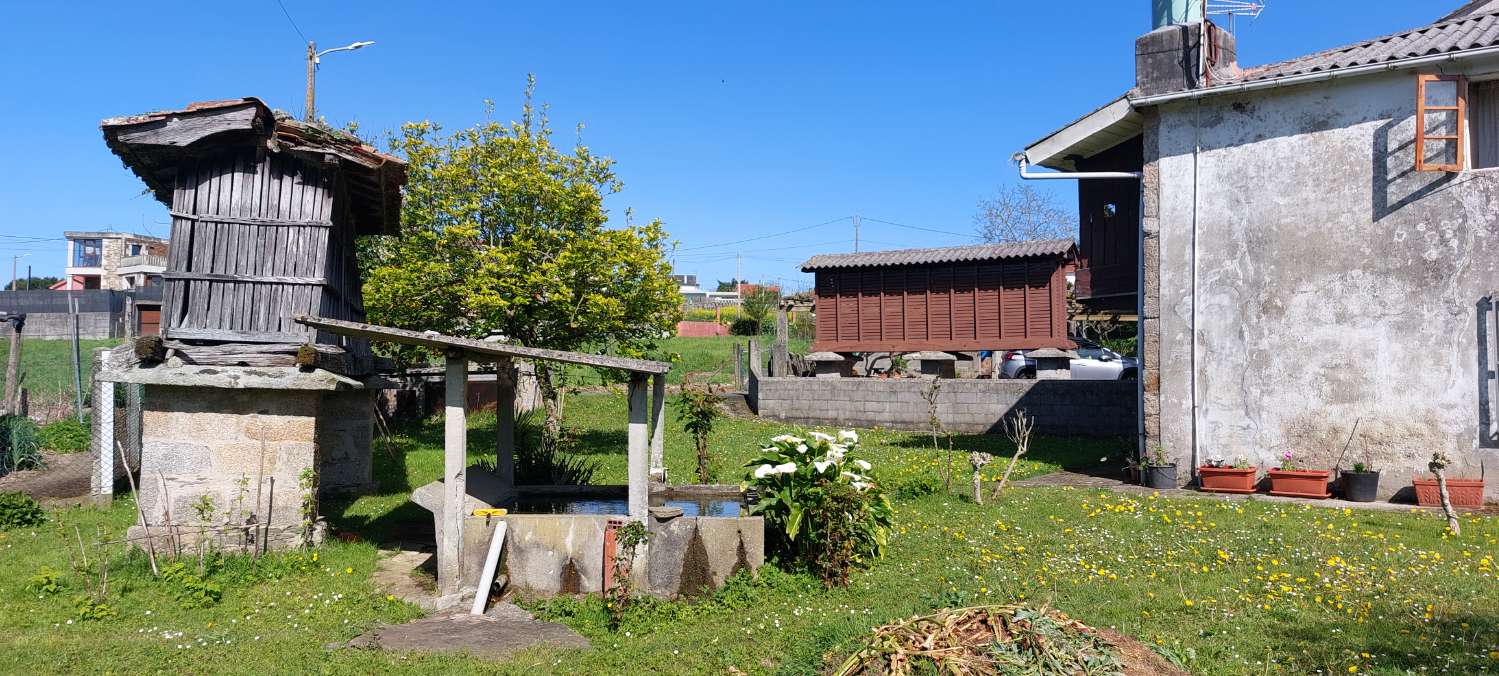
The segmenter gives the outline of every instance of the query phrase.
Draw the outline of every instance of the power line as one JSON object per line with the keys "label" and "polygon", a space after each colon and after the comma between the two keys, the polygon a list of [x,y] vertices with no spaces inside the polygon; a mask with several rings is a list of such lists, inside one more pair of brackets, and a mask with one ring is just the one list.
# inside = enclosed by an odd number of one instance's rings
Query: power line
{"label": "power line", "polygon": [[676,250],[680,252],[735,245],[792,234],[805,231],[839,222],[852,218],[849,216],[845,216],[821,223],[780,232],[734,241],[685,248]]}
{"label": "power line", "polygon": [[914,230],[934,233],[951,235],[971,239],[983,239],[979,236],[971,233],[961,233],[936,229],[908,225],[869,217],[863,217],[863,220]]}
{"label": "power line", "polygon": [[[828,241],[795,245],[783,247],[761,248],[754,250],[758,252],[780,251],[847,243],[851,240],[843,239]],[[681,258],[708,257],[726,257],[730,258],[739,254],[732,253],[710,252],[704,252],[693,254],[686,254],[679,257]]]}
{"label": "power line", "polygon": [[282,0],[276,0],[278,5],[286,18],[295,31],[299,36],[304,44],[310,42],[302,32],[282,2]]}

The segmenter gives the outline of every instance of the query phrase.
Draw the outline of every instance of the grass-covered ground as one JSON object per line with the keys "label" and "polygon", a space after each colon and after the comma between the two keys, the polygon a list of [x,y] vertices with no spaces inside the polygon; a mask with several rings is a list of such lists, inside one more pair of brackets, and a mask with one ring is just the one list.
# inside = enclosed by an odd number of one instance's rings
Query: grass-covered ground
{"label": "grass-covered ground", "polygon": [[[729,384],[733,382],[734,371],[732,357],[734,344],[746,345],[751,338],[743,336],[719,336],[715,337],[673,337],[660,341],[658,358],[675,358],[674,368],[668,375],[668,381],[673,384],[680,383],[688,373],[694,382],[710,381],[717,384]],[[569,385],[597,385],[604,382],[598,370],[579,367],[569,369]],[[790,351],[794,353],[806,353],[809,344],[808,340],[792,338],[789,342]],[[768,361],[773,338],[767,336],[757,338]]]}
{"label": "grass-covered ground", "polygon": [[[24,375],[24,385],[29,391],[29,396],[34,405],[52,405],[61,395],[71,399],[75,390],[73,366],[72,345],[70,340],[47,340],[23,338],[21,368]],[[88,392],[92,384],[92,371],[93,349],[100,347],[114,347],[122,342],[117,339],[80,340],[80,351],[84,392]],[[0,337],[0,389],[4,388],[5,377],[4,363],[9,349],[9,337]]]}
{"label": "grass-covered ground", "polygon": [[[184,609],[174,597],[182,585],[150,579],[143,558],[114,558],[106,601],[115,616],[82,621],[71,599],[86,587],[85,576],[73,571],[68,548],[104,529],[118,535],[133,519],[129,499],[107,509],[54,510],[44,526],[0,534],[0,673],[152,672],[213,673],[733,673],[810,673],[845,655],[872,626],[938,607],[1016,601],[1050,604],[1089,624],[1115,628],[1154,644],[1194,672],[1210,674],[1313,673],[1499,672],[1499,519],[1465,517],[1462,538],[1446,537],[1441,519],[1428,513],[1344,511],[1263,501],[1173,499],[1061,488],[1014,488],[994,504],[978,506],[953,493],[909,497],[939,485],[941,458],[924,435],[873,430],[861,433],[877,475],[898,493],[896,527],[887,558],[854,575],[848,589],[825,590],[806,577],[768,568],[697,604],[641,603],[618,634],[605,630],[603,608],[595,599],[530,603],[543,616],[570,623],[594,642],[587,652],[536,650],[499,665],[462,658],[324,649],[381,622],[400,622],[419,613],[379,593],[368,581],[378,556],[372,543],[431,516],[405,500],[410,488],[436,478],[441,470],[440,420],[406,429],[391,455],[375,449],[380,493],[324,508],[335,530],[366,535],[365,542],[331,541],[316,554],[277,556],[253,569],[241,559],[210,569],[208,579],[223,586],[222,600],[212,607]],[[600,461],[599,482],[624,481],[624,402],[618,394],[569,396],[566,416],[575,451]],[[1016,473],[1025,477],[1065,466],[1091,465],[1120,451],[1105,441],[1046,439]],[[727,420],[713,439],[728,478],[758,442],[789,427],[751,420]],[[672,425],[665,438],[668,463],[674,481],[692,481],[690,441]],[[45,567],[58,571],[63,589],[54,595],[27,589],[27,580]],[[1007,453],[1006,445],[993,438],[958,437],[957,449]],[[473,427],[474,457],[490,449],[482,418]],[[967,473],[960,469],[954,484],[967,485]]]}

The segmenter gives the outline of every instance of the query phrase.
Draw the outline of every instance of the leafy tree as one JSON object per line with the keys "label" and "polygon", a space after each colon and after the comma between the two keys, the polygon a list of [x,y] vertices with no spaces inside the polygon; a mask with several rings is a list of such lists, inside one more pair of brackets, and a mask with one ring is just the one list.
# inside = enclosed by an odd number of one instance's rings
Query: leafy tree
{"label": "leafy tree", "polygon": [[[488,101],[484,122],[450,133],[430,121],[405,123],[391,145],[408,160],[408,179],[403,204],[401,236],[368,242],[360,253],[366,269],[364,299],[370,322],[477,338],[497,335],[526,346],[578,351],[608,351],[638,356],[650,351],[680,318],[679,298],[665,254],[669,242],[661,221],[609,229],[602,198],[621,189],[610,158],[596,155],[580,142],[568,150],[554,145],[544,106],[539,113],[533,106],[534,78],[529,78],[519,122],[502,123],[492,119],[493,103]],[[561,430],[557,394],[563,372],[538,361],[536,370],[547,414],[544,428],[548,440],[555,440]],[[409,361],[418,355],[407,349],[397,355]]]}
{"label": "leafy tree", "polygon": [[980,201],[975,219],[978,233],[986,242],[1011,242],[1043,239],[1074,239],[1078,221],[1073,213],[1060,205],[1052,195],[1038,191],[1030,185],[1001,187],[994,197]]}
{"label": "leafy tree", "polygon": [[[21,290],[44,290],[54,284],[62,280],[60,277],[48,276],[33,276],[29,277],[23,277],[13,280],[15,288]],[[3,288],[7,290],[12,289],[12,284],[8,280]]]}
{"label": "leafy tree", "polygon": [[771,318],[771,313],[775,310],[780,299],[780,294],[778,289],[763,284],[750,287],[745,293],[741,300],[741,314],[743,318],[753,321],[757,334]]}
{"label": "leafy tree", "polygon": [[732,277],[730,281],[717,281],[716,288],[716,292],[728,292],[735,291],[742,282],[742,281]]}

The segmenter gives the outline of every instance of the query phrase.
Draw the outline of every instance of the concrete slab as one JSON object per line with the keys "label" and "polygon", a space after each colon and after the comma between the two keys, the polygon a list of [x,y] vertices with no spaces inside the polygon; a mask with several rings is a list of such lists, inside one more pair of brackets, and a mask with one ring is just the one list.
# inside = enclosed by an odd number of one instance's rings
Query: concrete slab
{"label": "concrete slab", "polygon": [[499,603],[482,616],[469,615],[466,611],[449,611],[401,625],[381,627],[338,647],[445,653],[464,653],[484,659],[503,660],[518,651],[541,645],[565,648],[590,648],[588,640],[564,625],[537,620],[527,611],[511,603]]}

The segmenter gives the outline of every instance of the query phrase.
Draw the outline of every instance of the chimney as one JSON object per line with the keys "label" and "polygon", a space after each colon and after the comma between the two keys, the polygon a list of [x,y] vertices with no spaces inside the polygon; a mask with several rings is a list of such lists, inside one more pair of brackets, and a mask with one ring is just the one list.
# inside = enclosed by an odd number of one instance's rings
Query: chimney
{"label": "chimney", "polygon": [[1152,11],[1154,30],[1136,39],[1136,94],[1146,96],[1181,91],[1209,86],[1226,77],[1238,75],[1235,36],[1211,22],[1206,20],[1207,53],[1208,69],[1204,77],[1200,60],[1204,21],[1201,0],[1153,0]]}

